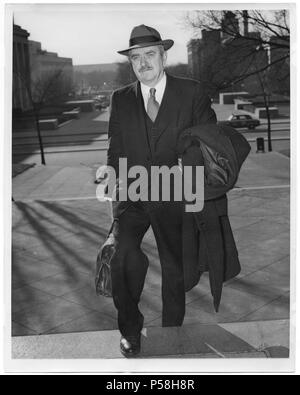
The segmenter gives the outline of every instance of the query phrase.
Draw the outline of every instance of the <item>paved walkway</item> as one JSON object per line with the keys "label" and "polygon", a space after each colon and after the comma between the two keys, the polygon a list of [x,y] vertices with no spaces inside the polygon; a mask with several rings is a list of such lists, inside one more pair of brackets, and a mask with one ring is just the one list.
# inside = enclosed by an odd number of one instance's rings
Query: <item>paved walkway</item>
{"label": "paved walkway", "polygon": [[[13,293],[12,303],[13,335],[92,331],[117,328],[116,313],[111,299],[96,296],[93,283],[94,268],[97,249],[102,243],[109,227],[109,218],[96,200],[75,200],[59,202],[18,202],[13,205]],[[230,216],[241,259],[243,269],[240,276],[226,285],[223,292],[222,303],[219,314],[214,313],[207,275],[203,277],[198,287],[187,294],[187,310],[185,323],[214,323],[264,319],[281,319],[289,317],[289,222],[288,213],[289,191],[284,189],[233,191],[230,196]],[[160,272],[157,250],[152,232],[148,231],[142,246],[151,260],[141,304],[147,326],[159,326],[161,321]]]}
{"label": "paved walkway", "polygon": [[[110,224],[104,208],[95,198],[94,169],[86,167],[70,168],[35,166],[13,179],[13,194],[16,201],[13,205],[12,328],[13,336],[56,334],[92,331],[113,330],[117,328],[116,312],[111,299],[95,295],[93,280],[97,249],[103,242]],[[237,188],[229,194],[230,218],[241,258],[242,272],[239,277],[225,285],[219,314],[214,313],[207,274],[203,276],[199,285],[187,294],[187,301],[185,325],[206,324],[214,325],[266,320],[284,320],[289,318],[290,263],[289,254],[289,159],[279,154],[250,155],[243,169]],[[150,266],[140,307],[145,315],[145,327],[150,328],[160,327],[161,323],[160,269],[156,245],[151,229],[144,238],[143,247],[150,259]]]}
{"label": "paved walkway", "polygon": [[[13,193],[15,200],[27,201],[30,200],[44,200],[79,199],[89,198],[93,199],[95,196],[95,186],[94,181],[97,168],[104,163],[106,158],[104,157],[97,163],[83,163],[76,166],[38,165],[28,170],[24,174],[13,179]],[[261,154],[250,154],[243,166],[237,185],[240,188],[256,187],[285,186],[290,185],[290,162],[289,158],[276,152]]]}

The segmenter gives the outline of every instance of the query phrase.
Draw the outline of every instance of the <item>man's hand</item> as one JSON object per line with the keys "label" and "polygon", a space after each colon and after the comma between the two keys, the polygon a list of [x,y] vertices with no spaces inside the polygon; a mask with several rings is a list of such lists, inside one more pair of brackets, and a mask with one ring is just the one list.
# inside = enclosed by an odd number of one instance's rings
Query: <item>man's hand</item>
{"label": "man's hand", "polygon": [[94,183],[96,184],[100,184],[104,182],[107,178],[108,177],[107,168],[106,170],[105,166],[101,166],[103,167],[98,168],[96,174],[95,180]]}

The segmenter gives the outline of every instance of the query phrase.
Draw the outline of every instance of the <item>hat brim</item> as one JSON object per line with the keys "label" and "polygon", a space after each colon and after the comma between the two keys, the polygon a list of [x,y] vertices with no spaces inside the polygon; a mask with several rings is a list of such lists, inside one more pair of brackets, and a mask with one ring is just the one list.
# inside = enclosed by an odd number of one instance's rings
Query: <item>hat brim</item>
{"label": "hat brim", "polygon": [[152,46],[156,46],[161,45],[163,46],[165,51],[169,50],[174,44],[174,41],[169,39],[167,40],[163,40],[155,42],[148,42],[134,45],[129,48],[125,50],[117,51],[119,54],[123,55],[128,56],[130,50],[138,48],[142,48]]}

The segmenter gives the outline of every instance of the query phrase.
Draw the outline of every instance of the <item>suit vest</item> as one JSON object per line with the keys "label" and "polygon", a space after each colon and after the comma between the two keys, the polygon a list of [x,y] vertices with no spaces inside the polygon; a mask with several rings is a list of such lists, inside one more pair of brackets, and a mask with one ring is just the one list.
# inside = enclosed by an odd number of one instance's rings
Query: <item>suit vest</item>
{"label": "suit vest", "polygon": [[142,106],[144,119],[145,128],[146,128],[148,144],[150,148],[152,159],[152,164],[155,160],[155,144],[157,136],[158,130],[156,126],[158,117],[158,115],[154,123],[153,121],[152,121],[146,111],[142,95],[140,97],[141,100],[140,105]]}

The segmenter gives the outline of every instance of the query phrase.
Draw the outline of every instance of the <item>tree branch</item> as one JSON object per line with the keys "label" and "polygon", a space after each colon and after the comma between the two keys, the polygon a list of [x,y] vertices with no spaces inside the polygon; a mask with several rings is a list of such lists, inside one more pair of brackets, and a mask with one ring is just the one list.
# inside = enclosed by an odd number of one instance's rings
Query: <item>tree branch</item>
{"label": "tree branch", "polygon": [[238,79],[231,82],[235,84],[246,79],[247,78],[258,73],[260,73],[266,70],[272,66],[288,58],[288,56],[286,56],[272,62],[266,66],[256,70],[256,71],[248,73],[249,74],[244,75]]}

